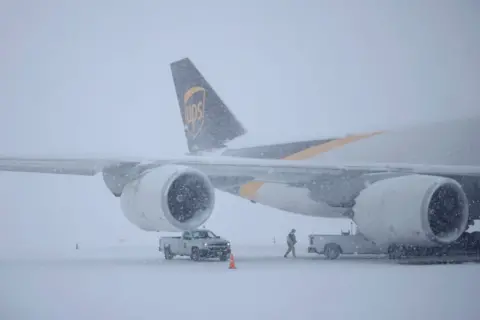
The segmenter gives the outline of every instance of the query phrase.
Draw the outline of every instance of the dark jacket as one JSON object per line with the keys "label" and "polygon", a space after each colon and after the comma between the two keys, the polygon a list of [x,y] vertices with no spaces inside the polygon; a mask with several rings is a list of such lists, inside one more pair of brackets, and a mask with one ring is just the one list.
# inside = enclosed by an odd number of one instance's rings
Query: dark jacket
{"label": "dark jacket", "polygon": [[296,238],[295,234],[291,232],[292,233],[289,233],[287,238],[287,242],[292,244],[296,244],[297,241]]}

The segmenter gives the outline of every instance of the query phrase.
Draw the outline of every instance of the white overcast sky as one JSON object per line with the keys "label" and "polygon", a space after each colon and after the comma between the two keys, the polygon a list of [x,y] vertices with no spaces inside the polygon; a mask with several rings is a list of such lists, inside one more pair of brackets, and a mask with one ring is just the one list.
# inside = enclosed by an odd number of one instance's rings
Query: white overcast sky
{"label": "white overcast sky", "polygon": [[[480,2],[474,0],[456,1],[273,1],[38,1],[10,0],[0,2],[0,154],[62,155],[115,155],[156,157],[184,154],[187,150],[169,66],[170,62],[188,55],[250,132],[237,143],[274,142],[388,128],[419,122],[466,116],[480,112],[480,62]],[[139,231],[123,217],[117,200],[109,194],[100,177],[94,178],[2,173],[0,177],[0,244],[16,242],[19,246],[69,245],[74,242],[105,243],[124,237],[133,242],[143,239],[148,243],[157,236]],[[340,224],[329,220],[299,218],[219,193],[218,205],[209,227],[239,242],[247,233],[250,239],[264,240],[274,234],[283,236],[293,226],[303,235],[313,232],[338,231]]]}

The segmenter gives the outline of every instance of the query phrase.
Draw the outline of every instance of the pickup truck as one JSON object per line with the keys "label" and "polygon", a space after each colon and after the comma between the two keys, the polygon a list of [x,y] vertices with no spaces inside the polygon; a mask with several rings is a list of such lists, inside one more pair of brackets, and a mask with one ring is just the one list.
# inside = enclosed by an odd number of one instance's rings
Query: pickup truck
{"label": "pickup truck", "polygon": [[222,261],[229,260],[231,251],[230,242],[214,234],[212,231],[204,229],[198,229],[200,230],[184,231],[180,237],[160,237],[158,250],[164,253],[165,259],[170,260],[177,256],[189,256],[193,261],[198,261],[202,258],[218,258]]}
{"label": "pickup truck", "polygon": [[383,248],[379,246],[372,241],[368,239],[361,233],[352,234],[349,232],[343,232],[339,235],[323,235],[313,234],[309,235],[309,240],[308,253],[324,254],[326,258],[332,260],[338,258],[342,254],[384,254],[388,253],[388,248]]}

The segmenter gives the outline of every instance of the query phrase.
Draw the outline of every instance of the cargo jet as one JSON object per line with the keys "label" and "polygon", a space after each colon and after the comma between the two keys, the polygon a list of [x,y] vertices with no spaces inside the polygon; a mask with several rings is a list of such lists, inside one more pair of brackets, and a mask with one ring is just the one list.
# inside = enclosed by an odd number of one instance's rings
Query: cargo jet
{"label": "cargo jet", "polygon": [[389,131],[378,131],[332,138],[244,148],[227,148],[231,141],[246,134],[245,129],[190,60],[186,58],[170,64],[190,154],[174,158],[143,159],[0,157],[0,170],[7,171],[78,175],[103,175],[104,182],[114,196],[119,198],[123,213],[130,222],[145,231],[166,231],[189,230],[197,228],[208,220],[214,208],[216,189],[244,198],[252,202],[307,216],[352,219],[365,236],[378,244],[418,246],[424,248],[447,245],[457,240],[480,215],[480,116]]}

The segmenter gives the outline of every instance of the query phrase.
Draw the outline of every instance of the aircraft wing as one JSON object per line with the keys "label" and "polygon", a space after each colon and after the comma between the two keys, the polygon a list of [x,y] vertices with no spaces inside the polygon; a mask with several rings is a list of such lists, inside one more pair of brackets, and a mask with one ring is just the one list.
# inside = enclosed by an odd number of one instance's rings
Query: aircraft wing
{"label": "aircraft wing", "polygon": [[327,176],[352,177],[372,173],[411,173],[447,176],[480,176],[480,166],[407,164],[402,163],[320,163],[307,160],[274,160],[230,157],[226,156],[184,156],[182,157],[147,160],[141,159],[113,159],[61,158],[0,157],[0,171],[51,173],[73,175],[95,175],[104,171],[115,174],[116,168],[130,167],[133,174],[164,165],[171,164],[190,166],[200,170],[210,176],[236,177],[241,176],[266,182],[283,183],[301,183],[311,181],[312,177]]}
{"label": "aircraft wing", "polygon": [[[11,157],[0,157],[0,171],[23,172],[50,173],[56,174],[79,175],[93,176],[107,168],[124,163],[128,163],[128,161],[101,159],[68,158],[66,159],[59,158]],[[130,162],[134,164],[139,162]]]}

